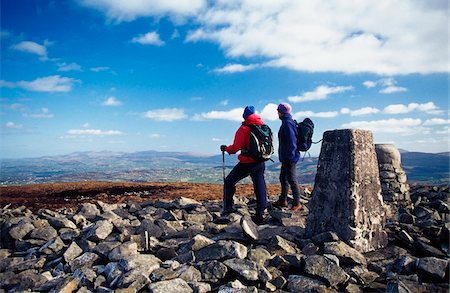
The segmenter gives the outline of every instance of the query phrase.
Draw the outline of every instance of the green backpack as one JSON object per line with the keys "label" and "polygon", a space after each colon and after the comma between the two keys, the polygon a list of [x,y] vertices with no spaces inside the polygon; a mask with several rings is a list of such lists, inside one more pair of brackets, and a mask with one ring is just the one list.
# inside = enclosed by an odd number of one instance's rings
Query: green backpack
{"label": "green backpack", "polygon": [[273,141],[273,135],[271,130],[269,126],[265,124],[262,125],[248,124],[242,123],[250,128],[250,142],[249,149],[241,152],[244,155],[249,156],[258,161],[264,161],[271,160],[271,157],[274,152]]}

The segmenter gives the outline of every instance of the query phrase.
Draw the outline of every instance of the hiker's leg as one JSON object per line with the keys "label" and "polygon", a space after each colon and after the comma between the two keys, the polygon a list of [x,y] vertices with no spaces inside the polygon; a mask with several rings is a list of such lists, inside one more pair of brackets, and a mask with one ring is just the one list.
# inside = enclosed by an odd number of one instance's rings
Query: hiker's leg
{"label": "hiker's leg", "polygon": [[244,178],[249,175],[250,171],[246,164],[238,163],[232,170],[225,179],[224,182],[224,201],[223,199],[224,206],[224,210],[231,210],[233,206],[233,196],[236,190],[235,186],[238,182]]}
{"label": "hiker's leg", "polygon": [[257,204],[256,211],[256,215],[259,216],[263,216],[267,205],[267,192],[265,180],[264,175],[265,167],[265,163],[263,162],[261,163],[257,163],[254,167],[252,171],[251,176],[256,197]]}
{"label": "hiker's leg", "polygon": [[286,163],[283,162],[281,166],[280,172],[280,176],[281,192],[280,196],[278,200],[279,202],[283,202],[287,201],[287,197],[289,188],[289,183],[287,179]]}
{"label": "hiker's leg", "polygon": [[287,181],[288,181],[292,191],[293,197],[293,201],[292,205],[295,206],[299,204],[300,200],[300,194],[297,182],[296,167],[296,163],[292,162],[288,162],[290,163],[286,163],[286,175]]}

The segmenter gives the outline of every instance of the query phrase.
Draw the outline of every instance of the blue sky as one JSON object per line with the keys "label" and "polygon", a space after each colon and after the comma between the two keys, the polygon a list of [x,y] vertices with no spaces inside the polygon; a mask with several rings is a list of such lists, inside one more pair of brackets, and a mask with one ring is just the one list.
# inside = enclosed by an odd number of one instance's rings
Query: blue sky
{"label": "blue sky", "polygon": [[[223,0],[212,1],[198,0],[171,1],[167,0],[70,0],[66,1],[36,0],[3,0],[1,4],[1,75],[0,80],[1,158],[13,158],[63,154],[79,151],[107,151],[130,152],[147,150],[170,151],[186,151],[205,154],[218,154],[220,144],[230,144],[242,118],[243,107],[253,104],[276,135],[280,124],[276,114],[276,104],[287,101],[293,106],[294,119],[310,117],[316,124],[314,140],[319,140],[326,129],[359,128],[373,130],[375,143],[394,143],[397,147],[411,151],[440,152],[449,151],[449,9],[447,0],[423,1],[396,1],[392,0],[356,1],[319,0],[315,1]],[[310,153],[317,156],[321,145],[315,145]]]}

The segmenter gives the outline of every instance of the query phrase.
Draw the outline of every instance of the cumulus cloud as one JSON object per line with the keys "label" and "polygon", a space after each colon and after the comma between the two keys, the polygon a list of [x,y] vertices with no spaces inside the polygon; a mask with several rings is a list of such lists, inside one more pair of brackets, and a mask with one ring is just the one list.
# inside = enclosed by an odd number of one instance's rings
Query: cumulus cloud
{"label": "cumulus cloud", "polygon": [[103,103],[104,106],[118,106],[122,105],[122,102],[115,97],[113,96],[111,96],[107,98]]}
{"label": "cumulus cloud", "polygon": [[219,73],[230,73],[243,72],[247,71],[252,70],[258,67],[259,66],[254,64],[250,65],[234,64],[229,64],[225,66],[224,67],[215,69],[214,72]]}
{"label": "cumulus cloud", "polygon": [[[360,1],[349,3],[334,0],[304,1],[262,1],[243,0],[239,1],[215,1],[195,19],[199,24],[198,28],[190,32],[187,41],[200,41],[204,40],[217,42],[229,57],[262,57],[267,59],[266,65],[288,68],[301,71],[316,72],[374,73],[387,75],[417,73],[448,72],[448,65],[441,60],[447,60],[447,26],[448,12],[445,5],[433,7],[424,4],[419,1],[407,1],[399,3],[393,0],[385,0],[375,3],[371,1]],[[435,38],[436,35],[445,36],[442,38]],[[427,22],[419,21],[426,18]]]}
{"label": "cumulus cloud", "polygon": [[380,111],[379,109],[371,107],[363,107],[363,108],[352,110],[348,108],[342,108],[340,111],[341,114],[347,114],[351,116],[358,116],[374,114],[379,113]]}
{"label": "cumulus cloud", "polygon": [[58,71],[64,72],[73,71],[82,71],[82,69],[80,65],[76,63],[69,63],[71,64],[65,63],[58,63]]}
{"label": "cumulus cloud", "polygon": [[152,45],[161,46],[165,44],[160,38],[159,34],[156,32],[148,32],[148,33],[134,37],[132,40],[133,43],[138,43],[144,45]]}
{"label": "cumulus cloud", "polygon": [[205,112],[198,114],[194,115],[193,120],[199,121],[204,120],[221,120],[238,121],[242,121],[243,119],[242,115],[244,111],[244,108],[237,108],[227,111],[215,111]]}
{"label": "cumulus cloud", "polygon": [[306,117],[329,118],[333,118],[339,115],[339,112],[337,111],[328,111],[322,112],[304,111],[299,111],[301,112],[297,112],[292,116],[296,119],[302,119]]}
{"label": "cumulus cloud", "polygon": [[407,105],[401,104],[396,104],[390,105],[384,108],[383,112],[386,114],[402,114],[409,113],[415,111],[423,112],[429,114],[441,114],[443,111],[438,108],[433,102],[430,102],[421,104],[417,103],[411,103]]}
{"label": "cumulus cloud", "polygon": [[108,136],[123,135],[123,132],[116,130],[109,130],[91,129],[71,129],[66,132],[70,135],[80,135],[99,136]]}
{"label": "cumulus cloud", "polygon": [[150,110],[148,111],[143,114],[143,117],[146,118],[157,121],[172,121],[181,120],[187,118],[187,116],[185,113],[184,109],[172,108],[162,108],[164,109],[160,109]]}
{"label": "cumulus cloud", "polygon": [[24,81],[12,82],[1,80],[0,83],[0,87],[7,87],[12,88],[17,87],[21,87],[29,91],[44,92],[67,92],[71,91],[75,83],[81,82],[75,79],[66,77],[62,77],[58,75],[49,76],[38,78],[32,81]]}
{"label": "cumulus cloud", "polygon": [[273,103],[270,103],[265,106],[260,114],[263,119],[266,120],[274,121],[279,119],[277,109],[278,105]]}
{"label": "cumulus cloud", "polygon": [[426,126],[435,125],[443,125],[450,124],[450,119],[432,118],[434,119],[429,119],[424,122],[423,125],[428,125]]}
{"label": "cumulus cloud", "polygon": [[77,0],[83,5],[94,8],[106,14],[108,18],[119,22],[124,21],[131,21],[139,17],[156,16],[161,16],[168,15],[172,16],[177,20],[183,17],[195,15],[203,8],[206,6],[206,0],[181,0],[177,1],[169,0],[154,0],[150,1],[144,0],[132,0],[122,1],[118,0],[114,1],[108,0]]}
{"label": "cumulus cloud", "polygon": [[25,113],[23,116],[27,118],[38,119],[49,119],[54,118],[54,114],[50,113],[49,109],[47,108],[41,108],[39,112],[30,114]]}
{"label": "cumulus cloud", "polygon": [[375,132],[384,133],[398,133],[403,134],[414,133],[416,130],[422,123],[421,119],[406,118],[404,119],[389,119],[369,121],[355,121],[348,123],[342,125],[343,128],[356,128],[370,130]]}
{"label": "cumulus cloud", "polygon": [[19,124],[9,121],[4,124],[4,128],[9,129],[22,129],[23,127],[23,125],[21,124]]}
{"label": "cumulus cloud", "polygon": [[289,96],[288,99],[290,102],[299,103],[303,102],[323,100],[327,99],[329,95],[334,94],[340,93],[348,91],[353,90],[353,86],[340,86],[332,87],[325,85],[321,85],[315,88],[315,90],[308,92],[306,92],[299,96]]}
{"label": "cumulus cloud", "polygon": [[363,82],[363,85],[367,88],[382,87],[379,91],[379,93],[388,94],[396,93],[401,92],[406,92],[408,88],[397,86],[397,81],[393,78],[385,78],[375,81],[367,81]]}
{"label": "cumulus cloud", "polygon": [[12,49],[28,53],[34,54],[40,56],[41,60],[46,60],[48,59],[47,54],[47,50],[46,46],[38,44],[38,43],[30,41],[23,41],[21,42],[16,44],[11,47]]}

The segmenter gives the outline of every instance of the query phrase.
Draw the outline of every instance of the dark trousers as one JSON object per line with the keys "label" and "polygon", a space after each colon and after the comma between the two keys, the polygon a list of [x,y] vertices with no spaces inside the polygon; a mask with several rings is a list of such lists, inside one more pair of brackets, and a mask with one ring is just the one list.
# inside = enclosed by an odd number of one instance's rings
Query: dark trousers
{"label": "dark trousers", "polygon": [[257,203],[256,212],[257,215],[263,215],[267,205],[267,194],[265,180],[264,176],[265,166],[265,162],[259,162],[257,163],[238,163],[232,170],[225,179],[224,184],[224,210],[230,210],[233,206],[233,197],[236,190],[236,184],[241,180],[250,175],[252,180]]}
{"label": "dark trousers", "polygon": [[298,205],[300,197],[299,189],[297,183],[296,166],[296,162],[282,162],[281,170],[280,172],[281,194],[279,200],[286,202],[289,189],[290,186],[293,196],[293,205]]}

